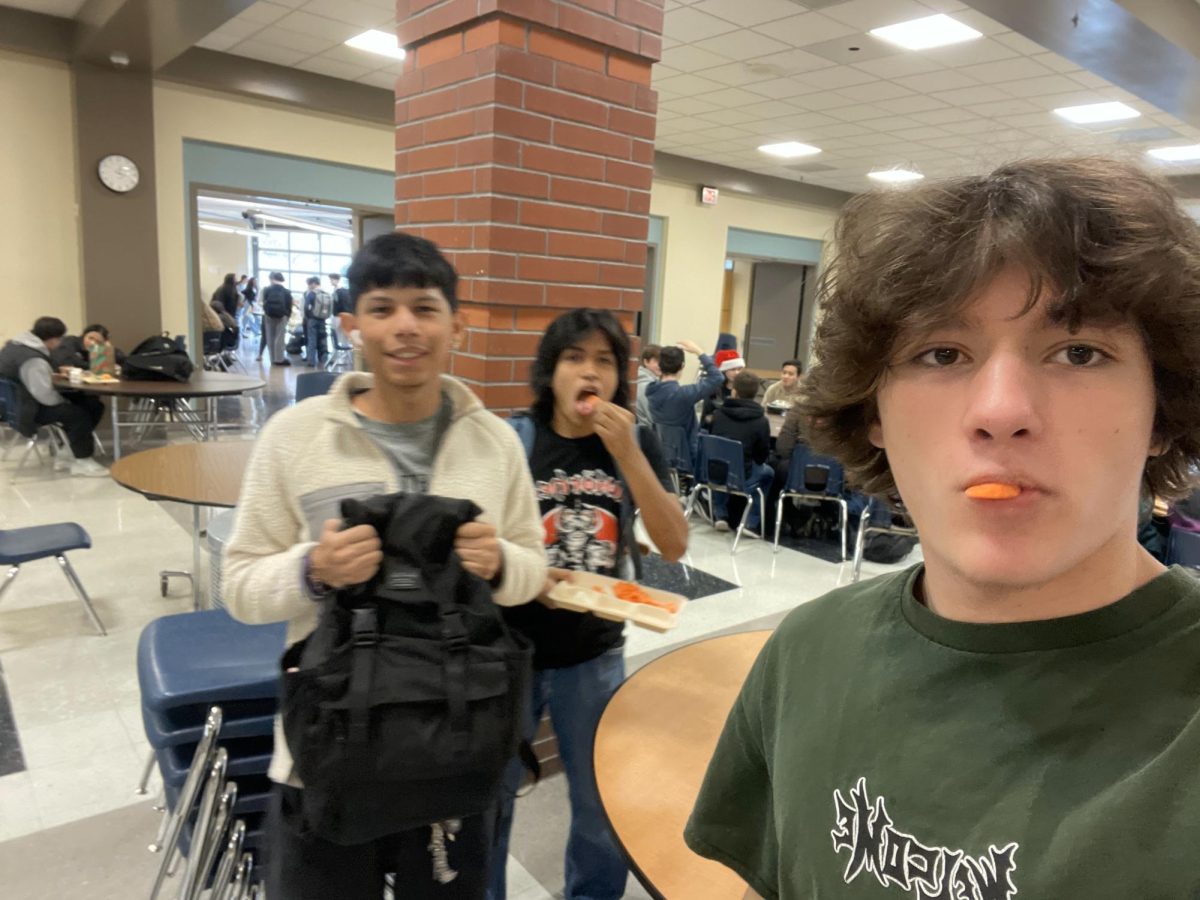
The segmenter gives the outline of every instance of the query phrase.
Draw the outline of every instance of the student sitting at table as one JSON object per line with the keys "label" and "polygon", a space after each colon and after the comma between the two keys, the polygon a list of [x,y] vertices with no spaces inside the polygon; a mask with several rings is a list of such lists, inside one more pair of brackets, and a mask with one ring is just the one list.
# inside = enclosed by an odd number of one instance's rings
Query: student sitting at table
{"label": "student sitting at table", "polygon": [[801,400],[802,385],[800,379],[802,364],[797,360],[788,360],[781,366],[781,378],[769,387],[766,391],[762,402],[765,407],[780,406],[790,407]]}
{"label": "student sitting at table", "polygon": [[[774,470],[767,463],[770,452],[770,427],[764,409],[755,399],[761,386],[761,380],[750,372],[742,371],[733,379],[733,395],[715,410],[711,431],[712,435],[737,441],[743,448],[745,490],[754,498],[746,522],[746,527],[756,532],[764,516],[756,492],[760,488],[765,497],[769,495],[775,475]],[[729,494],[714,490],[712,494],[715,519],[714,526],[718,531],[728,531],[733,523],[728,520]]]}
{"label": "student sitting at table", "polygon": [[920,533],[925,563],[831,592],[790,612],[762,650],[728,718],[685,833],[690,848],[733,869],[763,898],[1087,898],[1091,900],[1194,897],[1200,881],[1200,766],[1200,583],[1155,561],[1135,540],[1139,498],[1146,491],[1171,499],[1188,493],[1200,448],[1200,233],[1167,184],[1131,164],[1097,157],[1012,163],[992,173],[851,198],[835,231],[836,256],[822,282],[816,360],[806,379],[807,434],[815,451],[840,458],[852,482],[878,497],[901,496]]}
{"label": "student sitting at table", "polygon": [[[341,529],[340,501],[402,491],[473,500],[484,513],[458,529],[453,547],[466,570],[490,583],[497,605],[528,603],[545,585],[546,571],[541,524],[523,448],[511,428],[487,410],[467,386],[446,374],[452,350],[463,338],[466,322],[458,311],[457,274],[433,243],[404,233],[388,233],[368,241],[355,255],[347,275],[356,312],[343,315],[342,328],[359,334],[369,373],[345,373],[327,394],[309,399],[273,415],[261,433],[246,470],[235,528],[225,553],[223,590],[231,615],[250,623],[286,621],[288,646],[311,634],[327,593],[371,580],[383,561],[381,538],[370,524]],[[397,896],[419,900],[483,900],[486,889],[495,815],[483,814],[460,819],[451,841],[434,846],[435,823],[362,844],[340,845],[311,832],[305,820],[305,797],[282,729],[278,724],[269,777],[274,782],[268,821],[268,895],[275,900],[380,900],[386,873],[396,872]],[[450,869],[458,873],[453,880],[436,880]]]}
{"label": "student sitting at table", "polygon": [[[535,646],[532,701],[523,736],[531,743],[543,713],[548,709],[568,781],[571,814],[565,854],[565,900],[618,900],[624,893],[629,869],[611,833],[599,798],[592,761],[592,747],[603,708],[624,679],[624,623],[554,607],[546,592],[575,571],[628,578],[636,572],[633,511],[639,508],[646,531],[666,560],[676,561],[687,549],[688,530],[657,438],[651,429],[638,426],[630,407],[628,380],[629,339],[615,316],[606,310],[581,309],[565,313],[550,324],[537,350],[530,375],[535,398],[529,416],[514,420],[514,426],[523,432],[543,524],[550,574],[540,601],[504,610],[507,623],[528,636]],[[513,803],[523,770],[515,760],[509,771],[508,795],[502,803],[488,900],[505,900],[505,873]]]}
{"label": "student sitting at table", "polygon": [[15,382],[17,391],[22,395],[21,411],[22,419],[17,430],[24,435],[33,435],[39,425],[59,425],[66,434],[70,449],[69,457],[64,447],[56,461],[56,468],[68,467],[71,475],[90,477],[106,477],[109,471],[93,459],[95,445],[93,433],[103,415],[104,407],[97,397],[76,391],[59,392],[54,386],[51,356],[66,333],[66,326],[59,318],[43,317],[37,320],[30,331],[17,335],[0,350],[0,377]]}
{"label": "student sitting at table", "polygon": [[96,323],[86,326],[80,336],[65,335],[60,343],[51,354],[51,365],[55,372],[60,372],[65,368],[79,368],[88,370],[95,374],[115,374],[115,367],[125,356],[115,349],[109,339],[109,331],[104,325]]}

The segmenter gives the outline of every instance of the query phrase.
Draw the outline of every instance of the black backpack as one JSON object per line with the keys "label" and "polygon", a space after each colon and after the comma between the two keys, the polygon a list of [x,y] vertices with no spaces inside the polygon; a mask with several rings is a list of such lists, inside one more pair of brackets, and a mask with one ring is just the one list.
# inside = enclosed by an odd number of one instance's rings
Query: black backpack
{"label": "black backpack", "polygon": [[280,318],[288,315],[287,302],[288,290],[281,285],[272,284],[264,290],[262,297],[263,301],[263,314],[270,318]]}
{"label": "black backpack", "polygon": [[532,644],[507,628],[485,582],[464,570],[452,547],[456,530],[481,512],[473,502],[425,495],[394,494],[340,504],[346,527],[370,523],[381,535],[385,560],[376,576],[365,584],[338,591],[325,600],[316,631],[283,655],[282,717],[287,743],[304,786],[303,819],[316,835],[335,843],[353,845],[444,820],[480,814],[492,809],[502,793],[505,769],[521,748],[521,724],[527,714],[532,667]]}
{"label": "black backpack", "polygon": [[173,339],[164,333],[147,338],[138,344],[122,363],[121,374],[122,379],[139,380],[170,380],[187,383],[195,368],[184,346],[182,336]]}

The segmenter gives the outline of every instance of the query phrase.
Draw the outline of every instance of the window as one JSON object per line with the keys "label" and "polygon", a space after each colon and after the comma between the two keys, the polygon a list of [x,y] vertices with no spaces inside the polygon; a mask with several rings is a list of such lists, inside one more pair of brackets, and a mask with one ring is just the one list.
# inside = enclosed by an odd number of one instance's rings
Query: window
{"label": "window", "polygon": [[277,271],[283,273],[285,286],[294,293],[301,294],[307,290],[306,279],[314,275],[321,277],[324,287],[329,288],[325,276],[331,273],[345,274],[351,261],[352,243],[350,237],[300,230],[272,229],[255,237],[255,267],[260,288],[269,284],[270,272]]}

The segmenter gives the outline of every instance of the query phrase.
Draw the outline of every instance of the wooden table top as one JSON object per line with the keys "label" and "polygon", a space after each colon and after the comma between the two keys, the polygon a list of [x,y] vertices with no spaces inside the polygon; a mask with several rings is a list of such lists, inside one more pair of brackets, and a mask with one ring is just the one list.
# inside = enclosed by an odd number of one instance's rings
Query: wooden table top
{"label": "wooden table top", "polygon": [[653,661],[630,677],[609,702],[599,725],[594,750],[595,771],[601,799],[615,833],[645,887],[670,900],[742,900],[747,885],[726,867],[696,855],[684,844],[683,831],[722,728],[744,680],[770,632],[758,631],[716,637],[688,645]]}
{"label": "wooden table top", "polygon": [[243,474],[254,446],[254,441],[229,440],[225,441],[190,442],[142,451],[121,458],[112,465],[111,476],[122,486],[155,500],[166,500],[202,506],[235,507],[238,500]]}
{"label": "wooden table top", "polygon": [[66,376],[55,374],[53,383],[58,388],[105,396],[130,397],[192,397],[237,395],[262,388],[266,385],[262,379],[252,376],[196,370],[188,382],[140,380],[119,380],[114,382],[82,383],[72,384]]}

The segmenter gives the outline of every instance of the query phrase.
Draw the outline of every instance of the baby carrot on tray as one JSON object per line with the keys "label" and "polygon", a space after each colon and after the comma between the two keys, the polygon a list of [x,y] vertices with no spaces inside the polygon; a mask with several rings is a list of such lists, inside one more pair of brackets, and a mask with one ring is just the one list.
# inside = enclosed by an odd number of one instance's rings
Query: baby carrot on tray
{"label": "baby carrot on tray", "polygon": [[581,613],[588,613],[612,620],[626,620],[643,627],[658,631],[667,631],[677,623],[678,615],[687,599],[676,594],[604,576],[578,572],[573,574],[570,581],[559,582],[549,594],[558,608]]}

